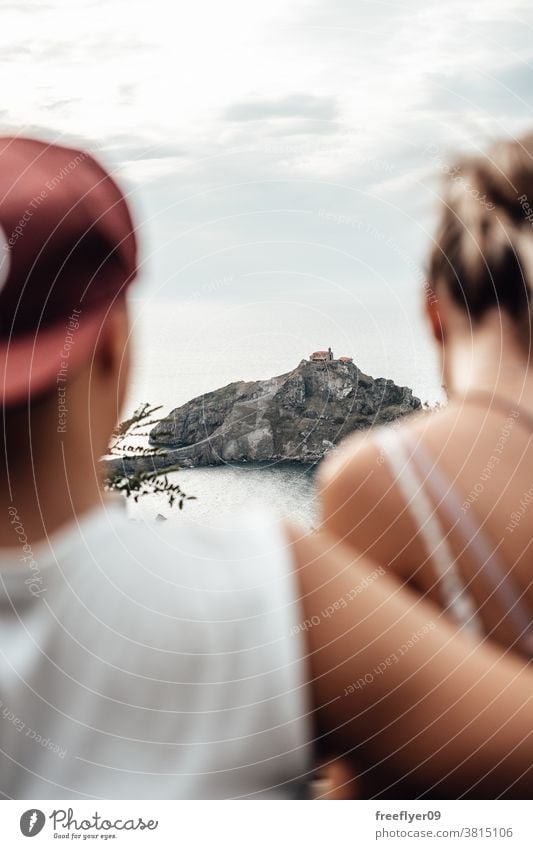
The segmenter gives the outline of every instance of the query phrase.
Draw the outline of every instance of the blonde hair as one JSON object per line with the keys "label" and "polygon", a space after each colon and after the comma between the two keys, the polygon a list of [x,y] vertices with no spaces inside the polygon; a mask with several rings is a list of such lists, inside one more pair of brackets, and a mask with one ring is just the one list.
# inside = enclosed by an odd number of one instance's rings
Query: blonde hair
{"label": "blonde hair", "polygon": [[483,155],[463,159],[449,172],[443,195],[443,208],[429,262],[429,279],[432,289],[438,292],[438,286],[446,285],[456,302],[466,309],[475,323],[493,306],[507,312],[527,335],[528,345],[531,335],[531,288],[533,284],[533,133],[520,140],[499,142]]}

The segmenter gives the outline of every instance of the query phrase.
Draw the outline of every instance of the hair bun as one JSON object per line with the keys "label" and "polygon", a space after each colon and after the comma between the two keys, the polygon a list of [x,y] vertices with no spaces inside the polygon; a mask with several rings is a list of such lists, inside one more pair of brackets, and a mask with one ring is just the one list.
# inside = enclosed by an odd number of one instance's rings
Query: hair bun
{"label": "hair bun", "polygon": [[526,318],[529,324],[530,300],[530,284],[533,280],[533,133],[520,141],[500,142],[483,155],[463,159],[449,172],[443,198],[444,208],[431,255],[429,272],[434,288],[446,283],[457,303],[466,308],[474,321],[492,307],[504,308],[515,319]]}

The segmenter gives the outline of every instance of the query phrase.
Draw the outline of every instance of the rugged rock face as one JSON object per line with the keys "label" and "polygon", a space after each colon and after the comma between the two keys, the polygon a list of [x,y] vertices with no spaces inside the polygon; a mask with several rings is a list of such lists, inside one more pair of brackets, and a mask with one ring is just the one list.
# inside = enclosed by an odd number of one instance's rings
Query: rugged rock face
{"label": "rugged rock face", "polygon": [[[320,459],[350,432],[393,420],[420,408],[421,404],[409,388],[397,386],[393,381],[366,375],[353,363],[336,361],[324,363],[304,361],[290,373],[260,381],[235,383],[201,396],[174,410],[149,433],[151,446],[165,449],[165,454],[157,459],[156,466],[178,463],[184,466],[196,466],[238,461],[293,461],[311,463]],[[153,458],[146,465],[154,465]]]}

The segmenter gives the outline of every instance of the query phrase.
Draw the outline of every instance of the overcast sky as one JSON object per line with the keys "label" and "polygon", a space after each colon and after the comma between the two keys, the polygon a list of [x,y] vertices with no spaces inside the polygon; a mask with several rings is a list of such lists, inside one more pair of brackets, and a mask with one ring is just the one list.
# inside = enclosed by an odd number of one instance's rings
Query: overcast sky
{"label": "overcast sky", "polygon": [[144,276],[141,292],[148,296],[236,300],[263,295],[264,291],[326,293],[351,289],[380,296],[384,287],[416,286],[429,237],[436,186],[433,177],[453,150],[481,147],[494,136],[516,134],[533,125],[533,8],[530,0],[391,0],[267,0],[197,0],[193,3],[176,0],[27,0],[21,3],[0,2],[0,120],[2,128],[67,140],[85,138],[122,177],[131,192],[143,239]]}

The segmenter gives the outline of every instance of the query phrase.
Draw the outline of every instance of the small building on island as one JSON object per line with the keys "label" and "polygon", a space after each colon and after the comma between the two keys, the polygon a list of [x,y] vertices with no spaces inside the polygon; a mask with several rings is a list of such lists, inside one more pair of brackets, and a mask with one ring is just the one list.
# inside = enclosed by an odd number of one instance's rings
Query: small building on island
{"label": "small building on island", "polygon": [[309,358],[311,362],[332,362],[334,359],[333,353],[331,347],[326,351],[317,351],[312,353]]}
{"label": "small building on island", "polygon": [[331,346],[326,350],[316,351],[310,354],[309,359],[310,362],[318,363],[337,362],[346,364],[347,363],[353,363],[353,357],[342,356],[336,360],[332,351]]}

